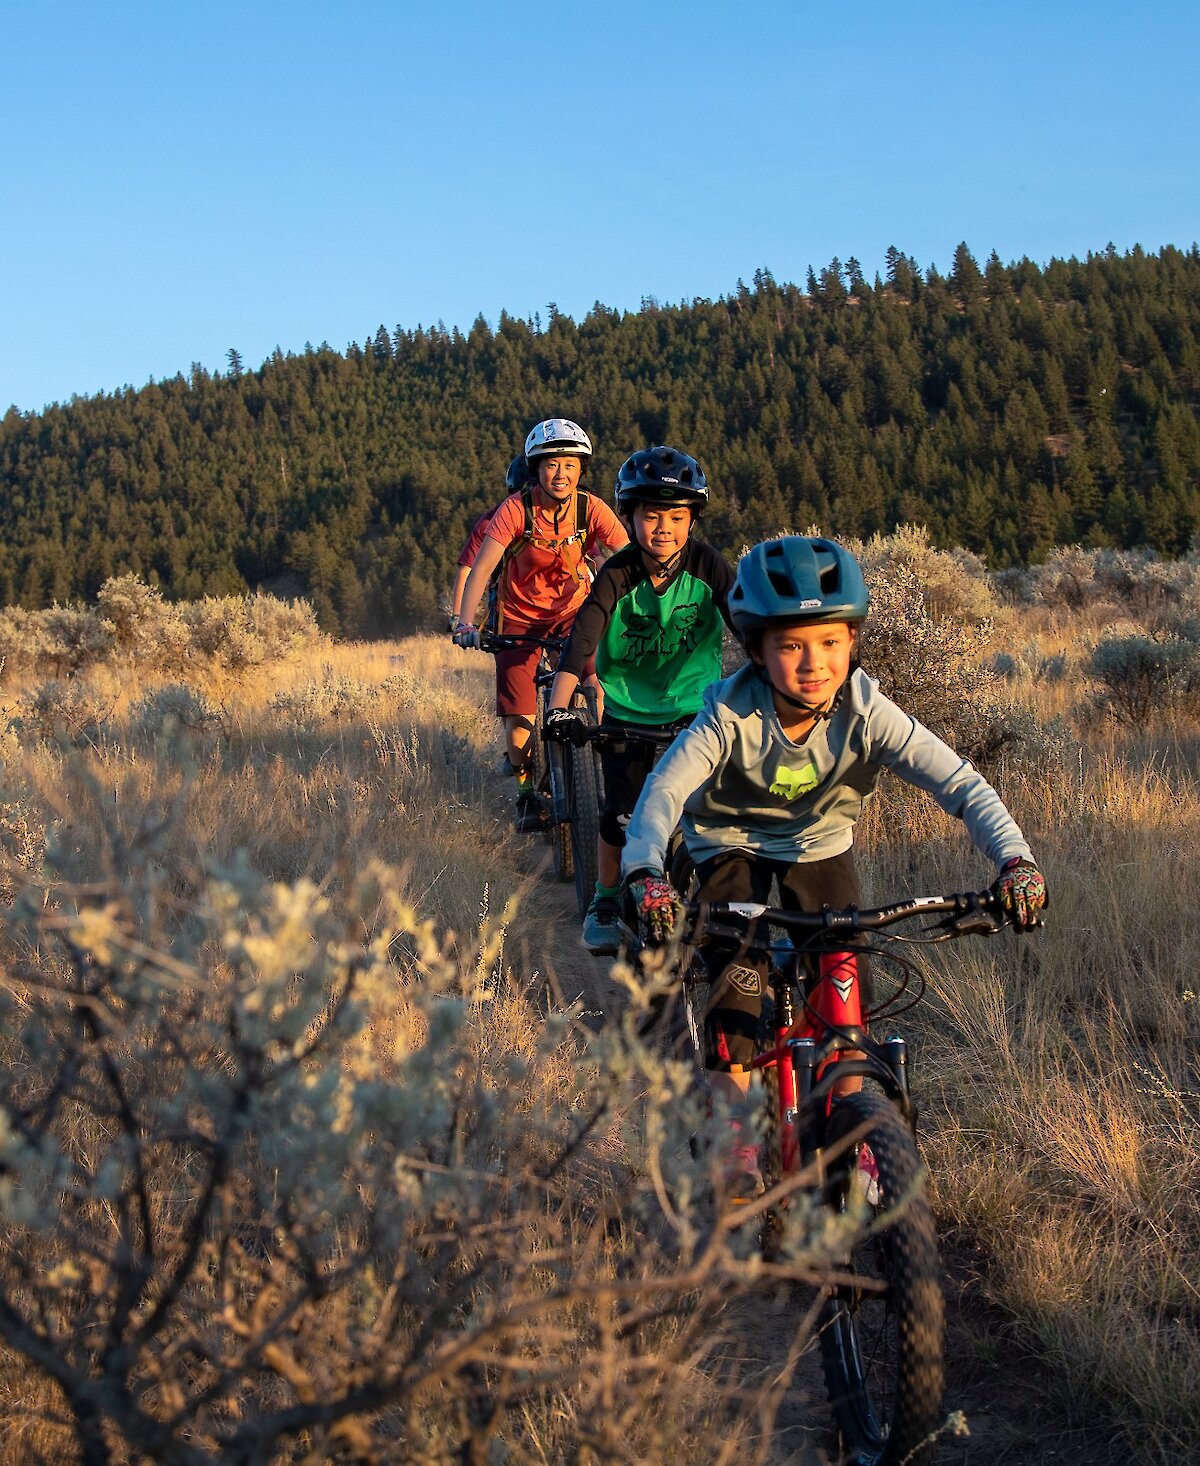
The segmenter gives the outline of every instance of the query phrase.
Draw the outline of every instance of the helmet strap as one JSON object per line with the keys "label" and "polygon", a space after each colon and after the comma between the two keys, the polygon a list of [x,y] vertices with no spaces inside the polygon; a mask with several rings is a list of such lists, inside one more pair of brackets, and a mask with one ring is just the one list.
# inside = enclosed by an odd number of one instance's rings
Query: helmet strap
{"label": "helmet strap", "polygon": [[661,577],[668,577],[674,573],[686,552],[687,542],[665,560],[661,560],[653,556],[639,544],[643,560],[649,564],[653,573]]}
{"label": "helmet strap", "polygon": [[566,509],[572,505],[578,489],[560,499],[545,489],[538,483],[535,487],[535,494],[540,496],[540,507],[550,514],[554,529],[557,534],[562,516]]}
{"label": "helmet strap", "polygon": [[760,678],[769,689],[788,704],[810,715],[816,723],[831,718],[836,711],[842,699],[846,683],[842,683],[831,698],[824,704],[812,705],[778,688],[770,678],[764,665],[757,662],[757,668]]}

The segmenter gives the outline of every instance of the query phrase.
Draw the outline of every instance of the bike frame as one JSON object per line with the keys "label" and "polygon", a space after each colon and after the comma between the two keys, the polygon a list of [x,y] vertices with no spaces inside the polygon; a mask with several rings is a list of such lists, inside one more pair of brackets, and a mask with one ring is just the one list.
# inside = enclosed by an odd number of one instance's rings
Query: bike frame
{"label": "bike frame", "polygon": [[[588,745],[640,742],[661,748],[667,747],[677,735],[673,732],[667,733],[653,728],[639,729],[637,725],[617,724],[604,727],[597,723],[583,730],[576,743],[559,744],[542,734],[549,750],[553,745],[563,751],[563,765],[577,751]],[[554,781],[554,818],[560,823],[569,823],[573,817],[570,780],[565,777]],[[595,718],[595,709],[588,699],[588,711]],[[585,690],[581,687],[575,696],[586,696]],[[554,759],[548,759],[551,769],[556,772]]]}
{"label": "bike frame", "polygon": [[[774,1079],[782,1172],[786,1174],[807,1164],[818,1147],[823,1120],[829,1115],[839,1082],[855,1077],[875,1079],[912,1126],[916,1118],[909,1091],[906,1041],[898,1034],[876,1042],[864,1027],[858,968],[860,950],[843,945],[847,935],[865,934],[914,917],[944,914],[948,917],[925,940],[938,941],[970,933],[993,934],[1003,925],[1003,915],[990,891],[942,897],[920,897],[880,909],[795,913],[754,903],[703,903],[691,909],[694,930],[740,940],[741,949],[766,955],[775,1003],[774,1043],[743,1068]],[[805,994],[799,973],[795,984],[786,967],[810,953],[818,958],[819,977],[811,993]],[[806,938],[800,947],[752,940],[758,926],[777,925]],[[793,986],[801,989],[800,1012],[793,998]]]}

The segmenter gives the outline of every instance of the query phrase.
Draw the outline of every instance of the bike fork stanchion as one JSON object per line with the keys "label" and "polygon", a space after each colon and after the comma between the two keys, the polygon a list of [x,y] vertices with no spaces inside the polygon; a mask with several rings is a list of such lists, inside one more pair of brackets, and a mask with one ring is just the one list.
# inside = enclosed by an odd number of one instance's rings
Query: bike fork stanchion
{"label": "bike fork stanchion", "polygon": [[772,983],[774,991],[776,1036],[774,1059],[781,1129],[779,1138],[781,1169],[785,1175],[797,1167],[799,1160],[799,1099],[792,1047],[787,1037],[795,1021],[792,983],[785,977]]}
{"label": "bike fork stanchion", "polygon": [[800,1106],[804,1105],[810,1097],[814,1083],[817,1058],[817,1045],[812,1037],[801,1037],[790,1040],[788,1046],[791,1051],[792,1062],[797,1083],[797,1099]]}
{"label": "bike fork stanchion", "polygon": [[894,1074],[898,1090],[906,1103],[910,1099],[909,1093],[907,1059],[907,1044],[904,1038],[897,1034],[892,1034],[884,1040],[881,1046],[886,1061]]}

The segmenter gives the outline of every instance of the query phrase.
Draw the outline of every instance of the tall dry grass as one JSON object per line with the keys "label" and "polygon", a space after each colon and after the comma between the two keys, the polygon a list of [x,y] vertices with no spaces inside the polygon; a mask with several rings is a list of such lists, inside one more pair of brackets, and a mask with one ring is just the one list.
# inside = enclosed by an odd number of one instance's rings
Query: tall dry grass
{"label": "tall dry grass", "polygon": [[[1132,1460],[1184,1463],[1200,1456],[1200,1066],[1200,986],[1192,959],[1200,937],[1200,732],[1183,722],[1133,732],[1098,714],[1084,680],[1084,656],[1104,630],[1087,608],[1008,608],[991,645],[1010,659],[1000,677],[1007,706],[1058,732],[1001,749],[991,773],[1046,866],[1055,905],[1037,937],[961,943],[932,956],[930,994],[900,1025],[912,1039],[923,1138],[948,1249],[970,1257],[989,1305],[1010,1321],[1009,1345],[1065,1420],[1103,1420]],[[391,868],[397,894],[438,918],[446,960],[474,973],[484,904],[493,918],[515,897],[522,903],[489,970],[512,977],[474,1017],[478,1061],[522,1070],[522,1113],[575,1110],[598,1072],[587,1029],[569,1023],[559,1049],[537,1048],[548,1014],[541,979],[566,968],[561,899],[512,854],[507,787],[496,775],[488,664],[420,637],[395,646],[321,647],[249,674],[211,666],[181,694],[140,666],[93,668],[38,704],[35,685],[5,689],[6,710],[22,731],[4,736],[0,818],[9,894],[40,876],[44,830],[64,883],[119,879],[155,811],[174,820],[162,867],[176,897],[188,898],[202,872],[245,865],[284,883],[310,877],[336,901],[369,856]],[[718,1295],[680,1285],[671,1306],[641,1303],[636,1326],[602,1287],[516,1335],[525,1370],[540,1349],[556,1366],[489,1427],[479,1412],[496,1391],[491,1367],[441,1408],[382,1406],[372,1425],[432,1460],[503,1447],[517,1459],[660,1459],[787,1455],[761,1423],[778,1419],[770,1371],[748,1379],[736,1330],[724,1335]],[[668,1272],[663,1255],[646,1257],[631,1219],[659,1183],[646,1167],[647,1115],[635,1082],[562,1194],[573,1222],[557,1243],[595,1281]],[[923,799],[891,787],[869,808],[858,842],[869,895],[964,888],[990,880],[957,827]],[[72,1425],[60,1391],[11,1352],[0,1355],[7,1456],[71,1458]],[[339,1062],[365,1070],[403,1045],[397,1013],[376,1010]],[[318,1322],[332,1340],[351,1316],[332,1308]],[[296,1388],[280,1375],[264,1388],[267,1403]],[[708,1298],[701,1330],[684,1299]],[[535,1294],[557,1263],[525,1275]]]}

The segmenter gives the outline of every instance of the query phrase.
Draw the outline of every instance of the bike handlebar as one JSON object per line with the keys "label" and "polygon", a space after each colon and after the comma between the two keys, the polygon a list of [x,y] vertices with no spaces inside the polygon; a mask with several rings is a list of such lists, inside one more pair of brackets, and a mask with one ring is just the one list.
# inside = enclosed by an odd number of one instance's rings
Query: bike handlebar
{"label": "bike handlebar", "polygon": [[522,649],[535,646],[551,651],[560,651],[566,644],[566,637],[545,637],[514,635],[500,635],[485,630],[480,633],[480,650],[487,652]]}
{"label": "bike handlebar", "polygon": [[818,912],[792,912],[758,903],[726,902],[692,902],[686,907],[690,940],[707,937],[747,938],[761,922],[809,937],[820,935],[852,935],[879,930],[911,918],[943,914],[951,919],[935,924],[934,930],[951,937],[973,934],[991,935],[1000,930],[1009,917],[991,890],[939,896],[920,896],[879,908],[825,908]]}
{"label": "bike handlebar", "polygon": [[669,746],[676,738],[678,730],[649,727],[641,729],[633,725],[606,726],[592,725],[580,730],[578,737],[581,742],[610,742],[614,743],[641,742],[663,747]]}

